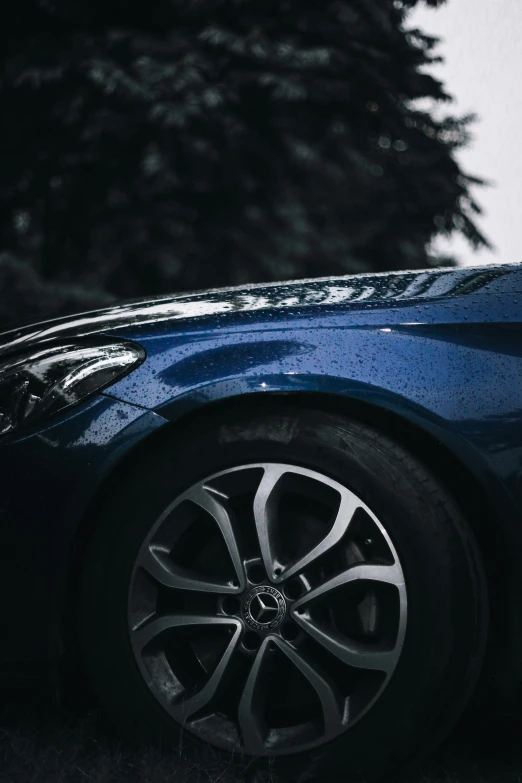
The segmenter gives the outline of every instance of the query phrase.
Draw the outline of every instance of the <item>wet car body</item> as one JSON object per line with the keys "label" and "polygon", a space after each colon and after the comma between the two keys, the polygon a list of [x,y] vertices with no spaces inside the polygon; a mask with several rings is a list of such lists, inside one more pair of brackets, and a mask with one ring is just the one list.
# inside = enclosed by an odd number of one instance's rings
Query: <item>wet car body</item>
{"label": "wet car body", "polygon": [[522,547],[522,264],[475,269],[437,270],[304,281],[226,289],[128,303],[104,310],[17,329],[0,336],[0,361],[42,345],[89,340],[94,335],[131,341],[146,350],[146,360],[129,375],[41,424],[0,439],[2,560],[0,569],[6,634],[0,650],[0,668],[6,681],[30,684],[56,683],[73,646],[69,632],[76,606],[76,577],[98,504],[110,490],[113,473],[125,470],[137,450],[169,428],[175,431],[203,419],[211,409],[263,404],[281,394],[298,405],[307,399],[374,422],[402,439],[441,477],[465,508],[479,540],[493,586],[493,674],[499,695],[513,694],[522,680],[522,589],[519,571]]}

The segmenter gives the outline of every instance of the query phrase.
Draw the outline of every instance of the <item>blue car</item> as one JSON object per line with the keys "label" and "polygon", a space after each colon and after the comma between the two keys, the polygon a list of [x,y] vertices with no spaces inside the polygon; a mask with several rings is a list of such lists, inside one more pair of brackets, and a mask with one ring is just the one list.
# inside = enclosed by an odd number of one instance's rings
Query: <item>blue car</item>
{"label": "blue car", "polygon": [[373,778],[391,774],[439,742],[470,703],[517,704],[522,677],[522,264],[343,277],[240,287],[143,300],[21,328],[0,335],[0,498],[2,626],[1,669],[4,681],[34,688],[50,686],[64,695],[84,681],[123,734],[170,749],[183,740],[210,745],[216,753],[291,774]]}

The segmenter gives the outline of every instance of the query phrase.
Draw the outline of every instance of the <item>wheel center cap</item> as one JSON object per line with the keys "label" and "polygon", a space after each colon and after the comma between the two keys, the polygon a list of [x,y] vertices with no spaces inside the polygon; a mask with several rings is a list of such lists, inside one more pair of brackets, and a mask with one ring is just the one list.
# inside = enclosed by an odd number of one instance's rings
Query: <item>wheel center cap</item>
{"label": "wheel center cap", "polygon": [[284,618],[286,613],[286,602],[281,592],[272,586],[266,586],[262,585],[255,588],[249,592],[244,603],[243,612],[245,622],[253,629],[259,631],[266,631],[271,630],[280,625]]}

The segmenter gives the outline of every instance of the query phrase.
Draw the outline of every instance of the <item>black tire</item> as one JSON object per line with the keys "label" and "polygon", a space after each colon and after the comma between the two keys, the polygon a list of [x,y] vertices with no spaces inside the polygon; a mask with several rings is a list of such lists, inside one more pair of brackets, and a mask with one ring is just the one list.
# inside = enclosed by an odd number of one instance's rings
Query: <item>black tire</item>
{"label": "black tire", "polygon": [[364,716],[337,739],[311,751],[275,758],[275,770],[290,770],[294,779],[344,780],[375,779],[385,774],[388,778],[438,744],[461,715],[476,685],[484,652],[487,629],[487,592],[481,560],[472,532],[452,497],[413,455],[385,435],[365,425],[340,416],[279,405],[270,412],[243,412],[226,422],[207,422],[203,428],[176,431],[117,480],[86,550],[79,615],[81,642],[88,676],[101,703],[121,731],[145,743],[160,743],[163,748],[178,748],[180,726],[164,711],[145,683],[132,654],[127,623],[127,599],[133,565],[141,544],[157,518],[175,497],[197,481],[231,467],[260,462],[285,463],[320,472],[350,489],[372,509],[391,539],[403,568],[408,594],[408,622],[402,654],[386,688]]}

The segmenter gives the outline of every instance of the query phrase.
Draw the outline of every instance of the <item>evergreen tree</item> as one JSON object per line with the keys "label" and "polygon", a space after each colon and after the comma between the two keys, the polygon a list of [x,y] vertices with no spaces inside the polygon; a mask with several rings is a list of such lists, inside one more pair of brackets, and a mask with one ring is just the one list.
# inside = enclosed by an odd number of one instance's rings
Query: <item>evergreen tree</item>
{"label": "evergreen tree", "polygon": [[[57,311],[95,301],[243,282],[452,264],[452,259],[428,257],[426,248],[437,233],[462,232],[475,247],[486,243],[472,220],[478,208],[470,194],[470,185],[481,182],[464,174],[455,160],[454,150],[467,142],[470,118],[438,117],[418,104],[418,99],[449,100],[441,84],[426,72],[436,40],[408,27],[408,11],[418,0],[156,0],[148,5],[109,0],[19,0],[13,21],[0,32],[3,56],[0,88],[2,169],[0,175],[0,269],[30,268],[30,279],[48,292],[58,285]],[[31,303],[26,314],[40,314],[41,306]]]}

